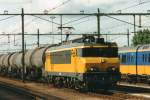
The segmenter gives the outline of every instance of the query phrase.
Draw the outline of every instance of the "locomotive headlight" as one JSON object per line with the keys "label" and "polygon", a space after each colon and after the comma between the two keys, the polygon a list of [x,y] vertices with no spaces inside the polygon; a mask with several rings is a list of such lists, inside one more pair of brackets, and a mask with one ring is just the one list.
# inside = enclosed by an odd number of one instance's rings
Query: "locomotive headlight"
{"label": "locomotive headlight", "polygon": [[112,70],[115,71],[117,69],[113,67]]}
{"label": "locomotive headlight", "polygon": [[105,63],[107,61],[105,59],[101,59],[100,61],[101,63]]}
{"label": "locomotive headlight", "polygon": [[96,67],[89,67],[88,70],[90,72],[96,72],[100,70]]}
{"label": "locomotive headlight", "polygon": [[89,69],[92,71],[95,69],[91,68]]}
{"label": "locomotive headlight", "polygon": [[114,72],[118,70],[114,67],[110,67],[106,70],[112,72],[110,71]]}

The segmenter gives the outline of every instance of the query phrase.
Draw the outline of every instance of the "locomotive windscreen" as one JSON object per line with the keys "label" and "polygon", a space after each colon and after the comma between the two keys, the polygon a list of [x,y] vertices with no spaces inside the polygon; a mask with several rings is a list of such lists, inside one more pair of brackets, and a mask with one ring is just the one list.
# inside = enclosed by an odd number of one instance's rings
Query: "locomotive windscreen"
{"label": "locomotive windscreen", "polygon": [[78,49],[78,56],[85,57],[117,57],[118,55],[118,48],[116,47],[104,47],[102,48],[82,48]]}

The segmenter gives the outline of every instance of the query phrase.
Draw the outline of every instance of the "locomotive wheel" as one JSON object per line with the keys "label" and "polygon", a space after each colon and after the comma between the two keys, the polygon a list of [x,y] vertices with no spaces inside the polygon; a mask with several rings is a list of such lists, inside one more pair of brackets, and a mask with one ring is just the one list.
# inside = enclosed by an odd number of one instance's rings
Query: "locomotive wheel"
{"label": "locomotive wheel", "polygon": [[88,92],[88,84],[85,82],[79,82],[78,87],[79,87],[79,91],[82,92]]}
{"label": "locomotive wheel", "polygon": [[65,88],[69,87],[68,86],[67,82],[67,78],[65,78],[63,82]]}
{"label": "locomotive wheel", "polygon": [[75,88],[76,90],[80,90],[80,86],[79,81],[76,80],[75,83]]}
{"label": "locomotive wheel", "polygon": [[54,79],[54,81],[53,85],[58,88],[61,88],[63,85],[63,80],[62,82],[61,78],[57,77]]}
{"label": "locomotive wheel", "polygon": [[88,87],[86,83],[82,83],[81,87],[80,88],[81,92],[87,92],[88,91]]}

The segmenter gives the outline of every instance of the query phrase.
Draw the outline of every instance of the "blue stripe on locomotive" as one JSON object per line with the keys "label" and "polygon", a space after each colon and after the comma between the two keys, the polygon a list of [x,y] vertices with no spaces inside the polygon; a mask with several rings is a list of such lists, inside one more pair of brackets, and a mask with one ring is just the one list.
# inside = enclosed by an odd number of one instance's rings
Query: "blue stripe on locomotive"
{"label": "blue stripe on locomotive", "polygon": [[[150,65],[150,51],[141,51],[143,52],[138,52],[137,55],[138,55],[137,58],[137,64],[140,65]],[[120,58],[123,58],[120,56],[126,55],[126,62],[124,62],[120,61],[121,65],[136,65],[136,52],[126,52],[122,53],[119,53]]]}

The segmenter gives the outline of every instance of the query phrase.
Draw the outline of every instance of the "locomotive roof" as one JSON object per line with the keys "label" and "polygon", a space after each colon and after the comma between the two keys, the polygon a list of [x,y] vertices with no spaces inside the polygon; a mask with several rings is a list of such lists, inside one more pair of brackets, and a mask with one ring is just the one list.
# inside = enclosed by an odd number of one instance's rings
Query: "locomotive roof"
{"label": "locomotive roof", "polygon": [[[98,44],[94,43],[70,43],[68,44],[63,44],[58,46],[50,47],[47,51],[51,50],[55,50],[67,48],[70,48],[82,46],[97,46],[108,47],[108,44],[100,44],[96,43]],[[112,43],[110,44],[109,42],[109,47],[110,45],[113,46],[117,47],[116,43]]]}

